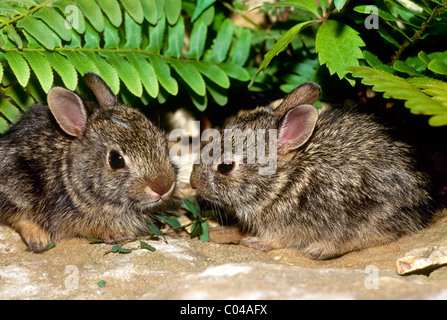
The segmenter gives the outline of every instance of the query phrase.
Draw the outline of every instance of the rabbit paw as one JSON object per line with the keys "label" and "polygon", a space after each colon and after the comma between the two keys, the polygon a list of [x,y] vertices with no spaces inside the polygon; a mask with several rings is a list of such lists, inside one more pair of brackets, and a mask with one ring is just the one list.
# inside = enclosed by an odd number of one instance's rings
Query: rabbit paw
{"label": "rabbit paw", "polygon": [[13,226],[21,236],[24,241],[27,245],[30,251],[37,253],[43,252],[50,245],[51,241],[50,235],[37,224],[36,223],[26,219],[21,219],[12,224]]}
{"label": "rabbit paw", "polygon": [[275,249],[271,245],[262,240],[261,238],[257,237],[245,237],[247,238],[243,238],[240,242],[240,244],[244,245],[244,246],[252,248],[265,252]]}
{"label": "rabbit paw", "polygon": [[332,245],[328,245],[327,243],[319,242],[314,242],[307,246],[305,250],[304,251],[304,255],[308,258],[314,260],[322,260],[331,259],[339,256],[343,254],[343,252],[341,251],[336,247]]}

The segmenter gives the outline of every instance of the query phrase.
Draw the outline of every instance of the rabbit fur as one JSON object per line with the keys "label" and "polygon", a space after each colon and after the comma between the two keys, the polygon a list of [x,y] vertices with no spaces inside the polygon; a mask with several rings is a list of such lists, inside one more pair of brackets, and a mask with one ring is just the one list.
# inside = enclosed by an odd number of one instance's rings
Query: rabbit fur
{"label": "rabbit fur", "polygon": [[[277,129],[277,171],[269,175],[259,175],[259,163],[249,164],[246,160],[247,150],[253,151],[256,145],[244,139],[245,146],[243,158],[230,158],[230,167],[223,167],[223,157],[214,164],[195,164],[191,176],[191,184],[196,190],[198,200],[215,203],[237,217],[241,227],[255,236],[243,239],[243,244],[266,251],[275,248],[291,247],[304,249],[305,256],[312,259],[327,259],[337,257],[351,251],[386,243],[427,226],[433,217],[434,207],[429,176],[422,168],[409,145],[392,137],[388,128],[375,121],[371,116],[352,111],[330,109],[318,115],[313,105],[320,96],[320,87],[314,83],[305,83],[290,93],[276,109],[269,107],[260,107],[237,116],[224,129]],[[221,155],[229,154],[221,145]],[[220,141],[224,141],[223,130]],[[212,140],[211,144],[221,142]]]}
{"label": "rabbit fur", "polygon": [[52,88],[47,96],[48,105],[37,104],[28,112],[0,138],[0,181],[0,223],[8,224],[17,230],[32,252],[42,252],[51,242],[70,237],[83,237],[99,239],[111,242],[150,234],[150,214],[169,204],[176,187],[177,168],[169,161],[167,141],[163,133],[140,112],[119,102],[105,82],[95,74],[87,73],[84,78],[86,84],[95,96],[95,100],[89,100],[61,87]]}

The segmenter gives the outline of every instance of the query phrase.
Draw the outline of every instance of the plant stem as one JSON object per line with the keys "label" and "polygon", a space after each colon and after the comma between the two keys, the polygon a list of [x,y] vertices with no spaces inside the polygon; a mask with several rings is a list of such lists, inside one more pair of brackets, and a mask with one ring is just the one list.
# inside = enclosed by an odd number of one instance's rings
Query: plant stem
{"label": "plant stem", "polygon": [[234,13],[239,15],[245,20],[252,25],[257,29],[261,28],[260,27],[259,25],[247,16],[240,10],[235,9],[233,6],[225,2],[223,2],[223,5],[228,9]]}
{"label": "plant stem", "polygon": [[48,0],[36,6],[35,6],[31,9],[25,13],[19,15],[10,20],[0,23],[0,28],[4,27],[4,26],[14,22],[21,19],[22,18],[29,15],[34,12],[47,5],[55,1],[56,0]]}
{"label": "plant stem", "polygon": [[429,25],[442,11],[446,9],[447,5],[447,4],[444,5],[434,10],[428,19],[422,23],[420,29],[416,31],[412,37],[411,36],[410,40],[406,40],[399,48],[394,55],[391,60],[390,65],[393,65],[395,61],[399,59],[405,50],[410,44],[415,42],[420,39],[426,29]]}

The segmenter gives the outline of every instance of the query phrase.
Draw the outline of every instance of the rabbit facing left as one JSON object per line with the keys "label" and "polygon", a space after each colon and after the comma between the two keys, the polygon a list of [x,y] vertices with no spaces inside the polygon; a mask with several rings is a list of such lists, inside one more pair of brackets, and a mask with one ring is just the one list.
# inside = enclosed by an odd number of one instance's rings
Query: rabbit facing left
{"label": "rabbit facing left", "polygon": [[52,88],[48,93],[47,99],[48,105],[37,104],[0,138],[0,223],[14,227],[32,252],[43,252],[50,243],[64,238],[83,237],[102,239],[106,242],[113,242],[150,234],[150,218],[152,213],[171,205],[176,187],[177,168],[169,161],[167,139],[162,132],[140,112],[119,102],[105,82],[99,76],[88,72],[83,79],[96,98],[96,101],[82,98],[72,91],[59,87]]}

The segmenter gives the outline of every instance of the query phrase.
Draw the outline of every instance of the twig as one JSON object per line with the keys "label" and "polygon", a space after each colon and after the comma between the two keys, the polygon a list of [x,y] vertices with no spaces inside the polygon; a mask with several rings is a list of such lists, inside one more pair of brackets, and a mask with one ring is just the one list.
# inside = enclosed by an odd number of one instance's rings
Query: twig
{"label": "twig", "polygon": [[426,29],[429,25],[442,11],[446,9],[447,5],[447,4],[444,5],[434,10],[428,20],[424,21],[421,25],[420,29],[416,31],[412,37],[411,36],[410,40],[406,40],[399,48],[394,55],[391,60],[390,65],[393,65],[395,61],[399,59],[404,51],[410,44],[415,42],[420,39]]}

